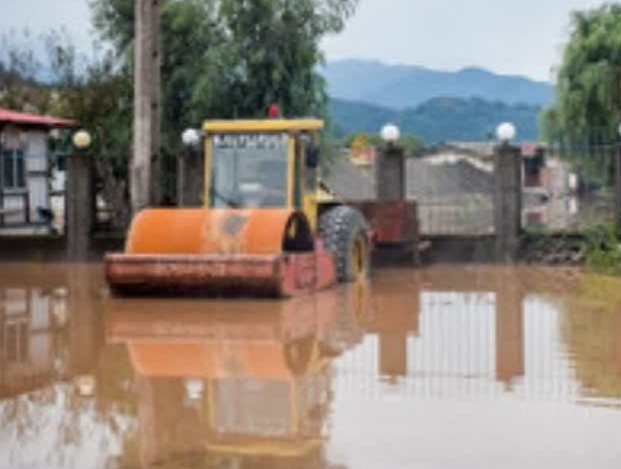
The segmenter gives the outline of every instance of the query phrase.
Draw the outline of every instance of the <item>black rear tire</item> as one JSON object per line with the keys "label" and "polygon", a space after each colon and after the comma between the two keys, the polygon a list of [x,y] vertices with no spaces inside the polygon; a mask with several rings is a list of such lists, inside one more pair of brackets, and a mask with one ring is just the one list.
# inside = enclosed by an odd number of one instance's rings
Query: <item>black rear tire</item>
{"label": "black rear tire", "polygon": [[318,232],[322,239],[326,248],[335,253],[337,280],[341,282],[352,282],[364,278],[368,278],[370,274],[370,252],[368,238],[368,223],[360,211],[350,206],[342,205],[328,209],[320,216],[319,221]]}

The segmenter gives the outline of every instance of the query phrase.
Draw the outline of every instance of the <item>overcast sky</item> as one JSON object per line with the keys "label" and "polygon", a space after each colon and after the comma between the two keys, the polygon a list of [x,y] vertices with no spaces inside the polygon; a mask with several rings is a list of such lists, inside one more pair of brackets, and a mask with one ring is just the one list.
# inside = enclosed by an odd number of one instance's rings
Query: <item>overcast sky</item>
{"label": "overcast sky", "polygon": [[[413,64],[439,69],[453,70],[472,65],[482,66],[498,73],[519,74],[542,80],[549,80],[551,67],[559,63],[562,43],[567,39],[570,10],[598,6],[604,2],[593,0],[361,0],[358,12],[341,35],[328,38],[323,43],[328,59],[351,58],[366,58],[379,59],[388,63]],[[66,26],[76,40],[89,43],[90,18],[87,0],[0,0],[0,31],[5,32],[13,28],[19,29],[27,26],[34,32],[40,32],[52,27]]]}

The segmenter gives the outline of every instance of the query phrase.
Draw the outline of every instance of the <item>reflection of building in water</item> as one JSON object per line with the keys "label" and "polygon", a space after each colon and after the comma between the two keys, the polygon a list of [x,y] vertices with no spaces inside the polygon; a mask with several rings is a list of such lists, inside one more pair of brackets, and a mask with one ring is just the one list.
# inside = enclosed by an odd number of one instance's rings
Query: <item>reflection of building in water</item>
{"label": "reflection of building in water", "polygon": [[6,286],[0,290],[0,395],[15,395],[34,390],[57,381],[66,380],[82,374],[92,374],[97,365],[98,354],[102,345],[103,333],[101,315],[97,309],[97,303],[88,269],[75,268],[67,275],[66,271],[56,272],[57,276],[40,280],[35,273],[18,271],[7,283],[14,283],[16,287]]}
{"label": "reflection of building in water", "polygon": [[[11,264],[3,267],[0,290],[0,467],[109,467],[106,462],[120,453],[124,435],[132,424],[133,401],[127,398],[132,385],[132,374],[125,372],[130,368],[122,346],[102,348],[104,331],[99,299],[100,267],[38,265],[34,264]],[[76,382],[87,386],[75,386]]]}
{"label": "reflection of building in water", "polygon": [[0,291],[0,397],[17,395],[40,387],[65,372],[67,345],[64,340],[63,330],[67,322],[67,310],[66,295],[64,291],[45,292],[39,289],[19,288],[8,288]]}
{"label": "reflection of building in water", "polygon": [[364,331],[365,314],[358,307],[366,308],[366,289],[357,290],[353,287],[324,292],[312,296],[280,302],[232,303],[210,303],[210,311],[198,310],[192,302],[175,302],[175,313],[168,313],[171,303],[143,303],[139,312],[129,303],[118,301],[111,303],[107,329],[109,340],[126,344],[138,382],[137,390],[139,429],[137,434],[141,466],[168,460],[179,454],[198,453],[205,458],[231,458],[243,466],[261,461],[269,461],[269,467],[277,467],[280,461],[311,467],[323,465],[323,439],[332,394],[330,366],[332,360],[359,341]]}

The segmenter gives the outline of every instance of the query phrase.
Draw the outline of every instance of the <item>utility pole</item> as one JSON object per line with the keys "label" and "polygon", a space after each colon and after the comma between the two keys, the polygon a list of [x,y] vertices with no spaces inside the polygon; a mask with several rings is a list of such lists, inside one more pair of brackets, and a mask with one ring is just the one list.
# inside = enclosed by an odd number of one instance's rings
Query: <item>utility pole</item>
{"label": "utility pole", "polygon": [[[134,97],[133,152],[131,166],[131,202],[133,214],[149,206],[159,198],[159,184],[152,183],[159,180],[160,89],[160,51],[159,36],[160,0],[135,0],[135,50]],[[154,162],[155,171],[151,170]]]}

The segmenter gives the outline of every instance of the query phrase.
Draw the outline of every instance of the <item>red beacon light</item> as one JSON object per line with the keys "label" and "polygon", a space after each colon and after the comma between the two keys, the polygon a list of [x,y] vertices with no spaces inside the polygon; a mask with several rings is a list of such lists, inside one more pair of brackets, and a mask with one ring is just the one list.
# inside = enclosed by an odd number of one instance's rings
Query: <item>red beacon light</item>
{"label": "red beacon light", "polygon": [[270,118],[279,118],[280,116],[280,109],[278,105],[274,104],[270,105],[268,113],[269,117]]}

